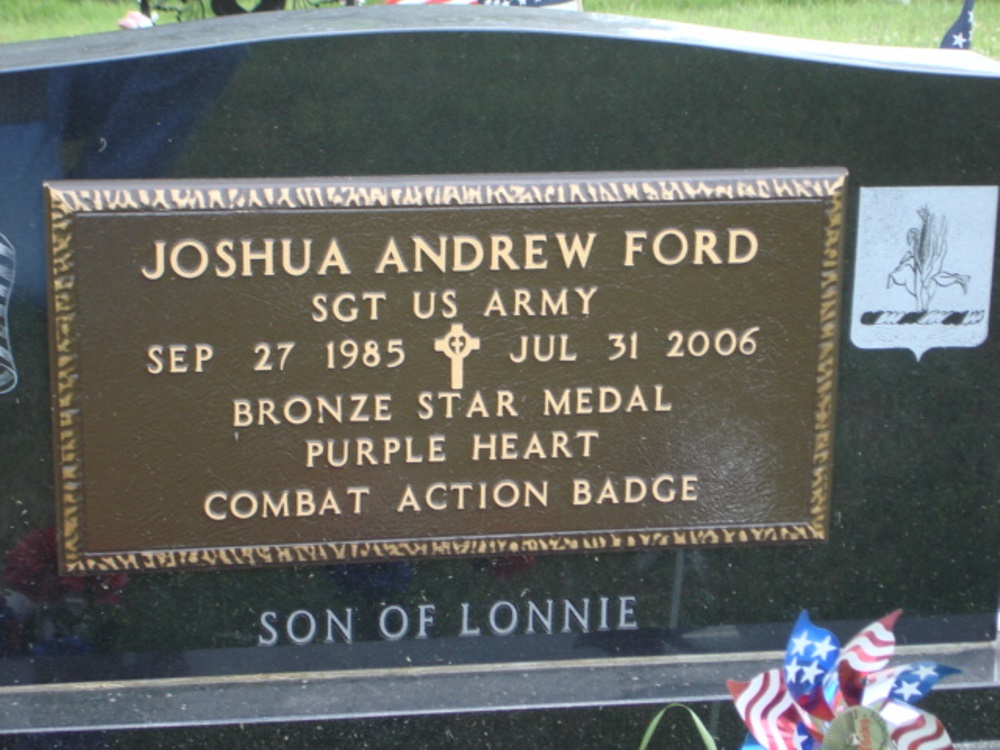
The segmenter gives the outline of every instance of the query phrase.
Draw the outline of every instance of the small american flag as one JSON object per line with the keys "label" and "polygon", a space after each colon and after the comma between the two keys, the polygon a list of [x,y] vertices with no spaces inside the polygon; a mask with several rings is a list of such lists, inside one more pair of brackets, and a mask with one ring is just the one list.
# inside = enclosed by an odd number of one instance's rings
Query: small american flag
{"label": "small american flag", "polygon": [[958,18],[945,35],[939,47],[949,49],[971,49],[972,43],[973,12],[974,0],[965,0],[962,10]]}

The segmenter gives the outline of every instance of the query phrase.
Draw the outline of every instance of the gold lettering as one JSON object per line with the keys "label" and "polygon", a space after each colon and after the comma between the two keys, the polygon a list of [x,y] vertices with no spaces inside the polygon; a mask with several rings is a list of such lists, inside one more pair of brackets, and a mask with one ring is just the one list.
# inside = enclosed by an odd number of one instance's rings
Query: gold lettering
{"label": "gold lettering", "polygon": [[513,241],[511,237],[507,235],[491,235],[491,251],[490,270],[500,270],[500,263],[502,260],[507,270],[519,270],[520,266],[512,259],[511,255],[513,248]]}
{"label": "gold lettering", "polygon": [[[653,245],[653,253],[658,262],[664,265],[675,265],[684,260],[688,252],[688,242],[687,238],[683,233],[676,229],[671,228],[663,230],[654,238]],[[677,238],[678,244],[675,257],[669,258],[663,254],[663,242],[669,237]]]}
{"label": "gold lettering", "polygon": [[625,233],[625,255],[624,266],[631,267],[635,265],[635,255],[642,252],[643,248],[639,242],[645,240],[649,234],[645,231],[639,230],[627,230]]}
{"label": "gold lettering", "polygon": [[[244,521],[256,518],[265,519],[285,519],[332,515],[339,516],[342,512],[333,487],[327,487],[322,492],[322,503],[318,504],[316,499],[320,496],[314,489],[304,488],[253,491],[245,489],[229,492],[222,490],[212,491],[206,495],[203,505],[203,514],[212,521]],[[352,502],[353,514],[362,513],[362,502],[370,493],[370,488],[363,486],[350,486],[346,491]]]}
{"label": "gold lettering", "polygon": [[489,300],[483,313],[484,317],[489,317],[493,314],[497,314],[501,317],[506,317],[507,315],[499,289],[494,289],[490,296]]}
{"label": "gold lettering", "polygon": [[231,278],[236,274],[237,266],[235,255],[234,242],[228,239],[224,239],[217,243],[215,249],[216,256],[222,263],[222,265],[217,265],[215,271],[216,275],[221,278]]}
{"label": "gold lettering", "polygon": [[356,515],[361,514],[362,510],[362,501],[370,495],[370,488],[366,486],[361,486],[357,487],[354,486],[348,487],[347,492],[353,501],[353,513]]}
{"label": "gold lettering", "polygon": [[465,418],[518,417],[519,413],[514,404],[514,392],[502,388],[493,392],[493,398],[489,402],[481,390],[474,391],[467,405],[463,405],[463,393],[456,391],[442,391],[436,392],[424,391],[417,394],[417,417],[425,421],[437,417],[452,419],[459,415]]}
{"label": "gold lettering", "polygon": [[514,307],[513,316],[519,316],[523,314],[527,316],[532,316],[536,315],[531,305],[532,294],[529,290],[521,288],[516,288],[513,290],[514,296]]}
{"label": "gold lettering", "polygon": [[560,315],[564,316],[568,314],[567,298],[568,290],[563,287],[555,297],[548,289],[541,289],[541,310],[540,315],[544,316],[555,315]]}
{"label": "gold lettering", "polygon": [[562,233],[556,233],[555,236],[559,244],[563,257],[564,264],[567,269],[571,268],[574,261],[578,262],[581,268],[586,268],[593,245],[594,240],[597,236],[595,232],[590,232],[587,237],[586,246],[582,244],[579,233],[575,233],[571,241],[567,243],[566,234]]}
{"label": "gold lettering", "polygon": [[429,435],[422,439],[409,435],[403,437],[385,436],[374,438],[366,437],[344,438],[309,438],[304,441],[306,468],[343,468],[349,466],[432,463],[441,463],[446,460],[444,435]]}
{"label": "gold lettering", "polygon": [[311,317],[314,322],[325,322],[332,319],[342,322],[354,322],[360,318],[363,310],[367,310],[366,319],[374,321],[379,319],[380,309],[380,303],[387,299],[387,293],[380,291],[367,291],[361,293],[359,301],[357,293],[351,292],[343,292],[336,295],[331,299],[326,293],[317,293],[312,296],[312,303],[313,311]]}
{"label": "gold lettering", "polygon": [[663,385],[657,384],[651,387],[637,385],[633,386],[626,397],[621,390],[613,386],[579,386],[556,392],[547,388],[543,390],[542,412],[544,416],[564,416],[615,413],[621,411],[628,413],[637,412],[653,412],[664,413],[672,411],[672,403],[664,400]]}
{"label": "gold lettering", "polygon": [[375,268],[375,273],[385,273],[387,268],[391,267],[395,268],[396,273],[408,273],[408,269],[398,247],[394,237],[390,237],[379,261]]}
{"label": "gold lettering", "polygon": [[241,241],[242,256],[242,276],[247,277],[253,276],[253,264],[256,260],[262,262],[264,267],[263,275],[268,276],[274,276],[274,241],[271,239],[264,239],[264,249],[258,250],[253,249],[253,240],[245,240]]}
{"label": "gold lettering", "polygon": [[545,433],[533,432],[526,436],[517,432],[481,433],[473,433],[471,440],[471,457],[473,461],[501,461],[591,457],[594,441],[599,438],[599,432],[595,430],[581,429],[570,433],[558,430]]}
{"label": "gold lettering", "polygon": [[318,514],[323,515],[330,511],[335,515],[341,515],[341,510],[334,494],[331,490],[328,489],[324,497],[323,503]]}
{"label": "gold lettering", "polygon": [[[140,267],[140,272],[147,280],[163,279],[169,271],[177,278],[190,280],[199,278],[210,271],[218,278],[229,279],[237,276],[250,277],[259,274],[268,277],[277,276],[276,251],[280,243],[280,270],[282,274],[293,277],[301,277],[313,270],[312,238],[243,238],[237,243],[233,238],[222,238],[216,241],[211,252],[206,242],[193,238],[185,238],[169,244],[163,240],[155,240],[152,265]],[[327,275],[332,268],[344,275],[350,274],[350,270],[335,238],[331,238],[326,255],[313,272],[317,275]]]}
{"label": "gold lettering", "polygon": [[[729,243],[728,262],[731,264],[741,264],[750,262],[755,257],[758,250],[759,243],[756,235],[752,230],[746,229],[734,228],[729,230]],[[741,254],[739,247],[741,239],[746,240],[746,248]]]}
{"label": "gold lettering", "polygon": [[650,499],[662,504],[669,504],[679,498],[681,502],[694,502],[698,500],[698,476],[694,474],[684,474],[680,476],[678,489],[678,481],[673,473],[663,473],[651,478],[631,476],[625,477],[624,482],[608,477],[596,483],[588,479],[576,478],[571,481],[571,505],[576,506],[596,505],[638,504]]}
{"label": "gold lettering", "polygon": [[157,375],[162,373],[183,374],[192,371],[198,373],[203,372],[207,364],[214,356],[214,348],[205,342],[192,345],[182,344],[158,345],[150,345],[147,349],[147,361],[146,370],[151,374]]}
{"label": "gold lettering", "polygon": [[704,256],[708,255],[711,263],[716,264],[722,264],[722,259],[715,253],[715,247],[717,243],[717,237],[714,231],[702,229],[695,229],[695,251],[693,263],[699,265],[704,264]]}
{"label": "gold lettering", "polygon": [[315,514],[316,510],[313,491],[306,489],[301,489],[296,491],[296,515],[299,517],[307,517]]}
{"label": "gold lettering", "polygon": [[[591,300],[598,290],[597,286],[571,288],[563,287],[556,290],[545,288],[534,290],[520,287],[512,290],[492,289],[483,311],[483,317],[550,317],[589,316]],[[505,300],[505,294],[510,295],[509,299]],[[571,297],[570,291],[577,296]]]}
{"label": "gold lettering", "polygon": [[336,238],[331,238],[326,254],[317,271],[317,275],[327,275],[330,269],[335,269],[342,275],[350,275],[351,271],[340,249],[338,242]]}
{"label": "gold lettering", "polygon": [[397,512],[402,512],[406,510],[411,510],[415,512],[420,512],[422,508],[417,500],[411,485],[407,484],[403,493],[403,495],[397,508]]}
{"label": "gold lettering", "polygon": [[[192,239],[179,242],[172,249],[170,255],[170,265],[175,274],[182,278],[190,279],[198,277],[209,267],[209,255],[206,246],[197,240]],[[193,249],[195,254],[194,265],[186,265],[182,260],[182,251],[189,248]],[[191,253],[185,253],[190,260]]]}
{"label": "gold lettering", "polygon": [[[651,246],[653,259],[661,265],[672,266],[688,261],[695,265],[721,265],[725,264],[736,265],[748,263],[756,257],[759,247],[758,238],[752,230],[745,228],[728,228],[724,230],[727,238],[727,254],[724,258],[720,253],[719,242],[720,230],[705,228],[694,229],[690,234],[677,227],[667,227],[655,234]],[[623,266],[635,267],[637,256],[644,254],[649,233],[645,230],[625,230],[624,235],[624,251]]]}
{"label": "gold lettering", "polygon": [[239,427],[290,424],[299,425],[307,423],[326,424],[328,419],[338,424],[348,423],[383,422],[392,420],[391,405],[391,394],[339,394],[332,397],[320,396],[309,397],[296,395],[288,397],[280,401],[264,397],[252,399],[233,398],[233,427]]}
{"label": "gold lettering", "polygon": [[[401,249],[396,237],[389,237],[375,268],[375,273],[419,273],[435,269],[441,272],[470,272],[485,267],[492,271],[538,271],[550,268],[550,258],[560,261],[567,270],[575,266],[586,268],[597,236],[596,232],[589,232],[585,239],[578,233],[556,232],[554,237],[558,246],[558,256],[549,245],[549,235],[542,233],[525,233],[517,240],[508,234],[490,234],[487,239],[470,234],[438,235],[436,242],[416,234],[409,235],[408,247]],[[155,263],[147,275],[156,275],[157,267]]]}
{"label": "gold lettering", "polygon": [[524,266],[525,270],[542,270],[548,268],[548,262],[543,256],[545,248],[544,245],[547,239],[545,234],[526,234],[524,238],[525,242],[525,255]]}
{"label": "gold lettering", "polygon": [[276,503],[270,492],[266,491],[262,492],[263,498],[263,510],[262,517],[268,517],[269,515],[275,517],[287,517],[289,514],[289,496],[287,490],[280,493],[280,498]]}
{"label": "gold lettering", "polygon": [[[296,277],[305,275],[309,271],[311,263],[312,247],[312,239],[303,239],[302,244],[302,256],[300,264],[297,266],[292,263],[292,241],[289,239],[282,239],[282,268],[285,273],[290,276]],[[323,271],[317,271],[319,275]]]}
{"label": "gold lettering", "polygon": [[538,506],[547,507],[549,496],[549,484],[547,480],[542,482],[501,480],[492,484],[485,482],[432,482],[421,490],[408,483],[404,489],[399,503],[396,508],[397,513],[410,512],[457,510],[477,510],[527,508]]}
{"label": "gold lettering", "polygon": [[[453,270],[458,272],[471,271],[476,269],[482,264],[484,256],[484,249],[482,243],[476,237],[465,235],[461,235],[453,238]],[[463,257],[467,248],[472,250],[470,258]]]}
{"label": "gold lettering", "polygon": [[443,235],[439,236],[438,246],[435,250],[428,241],[417,235],[412,235],[411,240],[413,244],[414,256],[414,272],[424,272],[423,262],[425,258],[440,271],[444,272],[448,270],[447,261],[447,236]]}

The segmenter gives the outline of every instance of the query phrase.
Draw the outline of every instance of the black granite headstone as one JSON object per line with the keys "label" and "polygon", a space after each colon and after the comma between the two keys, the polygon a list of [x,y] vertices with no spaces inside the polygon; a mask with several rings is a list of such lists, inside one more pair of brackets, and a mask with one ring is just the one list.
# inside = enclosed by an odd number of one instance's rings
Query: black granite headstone
{"label": "black granite headstone", "polygon": [[[956,741],[1000,737],[996,656],[1000,522],[995,491],[1000,477],[999,313],[992,307],[1000,144],[1000,65],[967,52],[874,49],[764,37],[638,20],[510,9],[371,7],[219,19],[74,40],[12,45],[0,51],[0,599],[0,728],[15,746],[269,746],[284,739],[370,746],[636,746],[654,704],[711,702],[727,747],[742,740],[725,684],[779,665],[790,626],[803,608],[845,640],[862,625],[902,607],[896,633],[909,661],[932,660],[961,668],[935,709]],[[770,544],[649,544],[640,552],[581,547],[563,554],[374,557],[349,563],[161,570],[111,566],[81,575],[60,575],[56,560],[69,544],[56,492],[73,492],[66,455],[89,447],[60,440],[61,419],[89,418],[51,400],[62,389],[55,319],[75,326],[48,286],[45,184],[161,186],[164,180],[212,180],[214,185],[433,176],[662,172],[745,174],[805,168],[846,170],[837,372],[815,370],[816,388],[836,388],[835,445],[811,445],[834,455],[828,513],[817,539]],[[735,413],[717,429],[722,463],[765,444]],[[142,465],[145,441],[122,446],[122,467]],[[782,385],[759,387],[768,408],[781,415]],[[151,314],[138,306],[101,310],[108,320]],[[133,549],[156,547],[132,518]],[[116,278],[87,283],[115,300]],[[760,283],[762,301],[795,292]],[[157,443],[184,451],[183,437],[170,432]],[[102,245],[76,250],[80,270]],[[635,310],[648,309],[650,293],[643,286]],[[211,476],[210,459],[191,469]]]}

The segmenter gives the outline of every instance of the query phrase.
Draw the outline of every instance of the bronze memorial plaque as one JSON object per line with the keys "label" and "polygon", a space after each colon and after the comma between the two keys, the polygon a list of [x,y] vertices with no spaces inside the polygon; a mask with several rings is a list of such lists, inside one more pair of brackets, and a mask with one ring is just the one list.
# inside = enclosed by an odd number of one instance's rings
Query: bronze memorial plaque
{"label": "bronze memorial plaque", "polygon": [[65,571],[305,564],[358,560],[747,544],[825,539],[828,525],[845,170],[834,168],[740,172],[629,173],[172,182],[60,182],[47,185],[50,216],[50,316],[57,488],[62,564]]}

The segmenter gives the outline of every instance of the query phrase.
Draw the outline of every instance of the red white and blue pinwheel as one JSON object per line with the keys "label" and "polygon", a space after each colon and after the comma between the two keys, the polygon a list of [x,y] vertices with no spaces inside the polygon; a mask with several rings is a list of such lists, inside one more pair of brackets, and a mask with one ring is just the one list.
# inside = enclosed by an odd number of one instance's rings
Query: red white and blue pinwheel
{"label": "red white and blue pinwheel", "polygon": [[843,647],[834,633],[813,624],[804,610],[795,623],[787,645],[783,667],[761,673],[748,682],[728,681],[728,687],[740,715],[750,731],[743,750],[932,750],[950,750],[953,744],[941,722],[934,716],[913,705],[930,692],[936,681],[960,670],[928,661],[889,668],[895,648],[893,628],[901,612],[895,611],[863,629]]}

